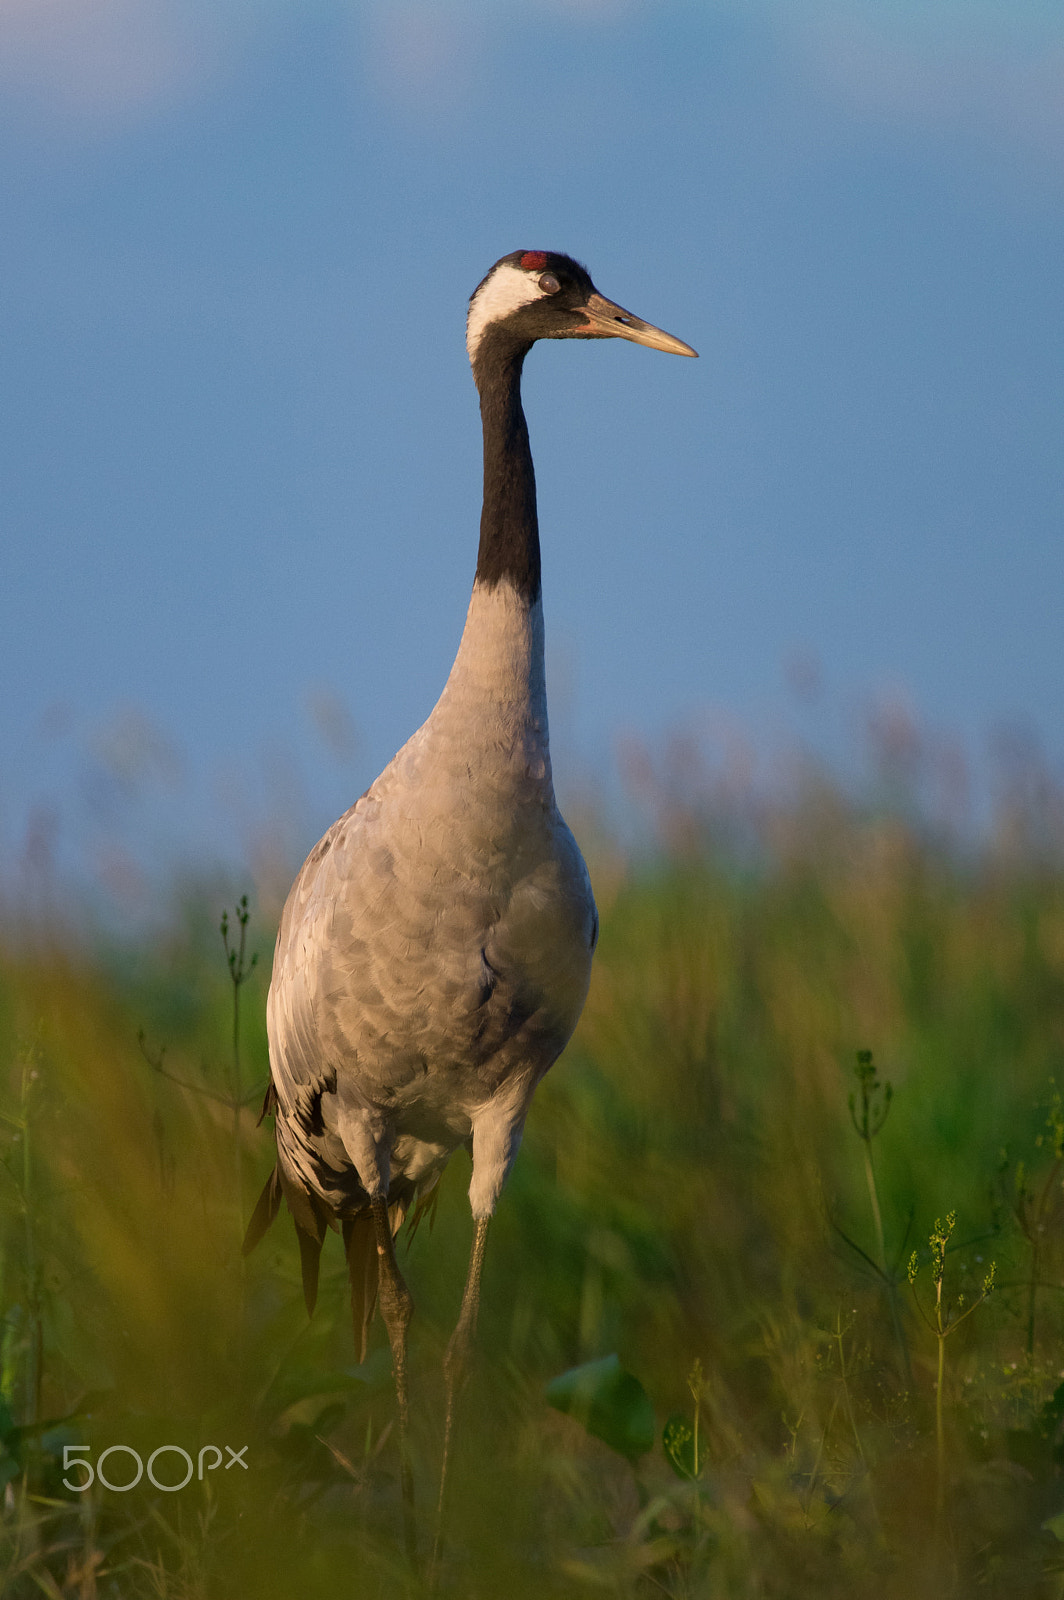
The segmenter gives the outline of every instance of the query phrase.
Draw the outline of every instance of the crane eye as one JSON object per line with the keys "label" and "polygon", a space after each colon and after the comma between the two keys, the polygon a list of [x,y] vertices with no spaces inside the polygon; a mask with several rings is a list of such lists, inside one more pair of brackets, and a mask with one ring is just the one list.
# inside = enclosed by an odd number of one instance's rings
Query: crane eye
{"label": "crane eye", "polygon": [[538,281],[540,289],[546,294],[552,295],[559,292],[561,286],[558,279],[553,273],[545,272],[540,277]]}

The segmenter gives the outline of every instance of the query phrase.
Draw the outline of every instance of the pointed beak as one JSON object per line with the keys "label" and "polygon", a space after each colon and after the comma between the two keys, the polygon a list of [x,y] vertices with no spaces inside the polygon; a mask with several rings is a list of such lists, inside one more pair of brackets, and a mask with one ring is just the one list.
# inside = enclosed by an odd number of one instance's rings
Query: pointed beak
{"label": "pointed beak", "polygon": [[695,358],[698,353],[692,347],[661,329],[642,320],[595,291],[581,309],[589,325],[585,337],[620,337],[651,348]]}

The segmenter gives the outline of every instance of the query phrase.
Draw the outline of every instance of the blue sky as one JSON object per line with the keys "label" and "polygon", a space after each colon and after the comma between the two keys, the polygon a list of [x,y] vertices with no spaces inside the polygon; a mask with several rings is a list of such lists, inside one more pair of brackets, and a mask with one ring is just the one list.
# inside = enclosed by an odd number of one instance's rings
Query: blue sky
{"label": "blue sky", "polygon": [[980,783],[1000,729],[1020,730],[1062,772],[1062,265],[1064,248],[1064,22],[1059,6],[567,0],[344,5],[340,0],[5,0],[0,6],[0,318],[3,348],[0,817],[5,883],[32,887],[49,857],[58,881],[97,882],[134,909],[156,864],[298,858],[432,708],[458,641],[475,558],[480,473],[477,407],[462,343],[466,297],[494,258],[514,248],[564,248],[587,262],[601,290],[700,349],[697,364],[622,345],[538,347],[524,386],[539,483],[556,771],[562,796],[591,784],[614,791],[618,744],[634,736],[656,751],[685,731],[717,766],[742,748],[765,783],[800,746],[857,772],[874,717],[913,718],[936,748],[960,750]]}

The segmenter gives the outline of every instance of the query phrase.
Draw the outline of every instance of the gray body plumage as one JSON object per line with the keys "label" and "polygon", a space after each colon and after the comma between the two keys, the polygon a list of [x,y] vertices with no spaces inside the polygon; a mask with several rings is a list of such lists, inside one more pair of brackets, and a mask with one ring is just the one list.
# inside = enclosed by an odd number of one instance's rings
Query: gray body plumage
{"label": "gray body plumage", "polygon": [[467,346],[480,401],[484,446],[484,492],[475,583],[461,643],[444,691],[430,716],[358,802],[320,840],[298,875],[281,917],[268,1004],[271,1078],[265,1109],[276,1112],[277,1164],[250,1221],[244,1250],[252,1249],[287,1198],[299,1238],[306,1301],[313,1308],[321,1246],[328,1225],[343,1230],[357,1343],[364,1356],[369,1323],[378,1294],[391,1348],[397,1400],[406,1545],[416,1565],[415,1500],[408,1437],[407,1332],[414,1305],[396,1260],[394,1234],[412,1202],[429,1195],[453,1151],[464,1144],[472,1151],[471,1209],[476,1222],[461,1308],[444,1360],[446,1407],[435,1556],[438,1565],[455,1407],[474,1341],[488,1223],[518,1148],[533,1091],[567,1043],[585,1001],[598,922],[586,866],[554,800],[547,726],[539,539],[533,463],[520,394],[522,363],[537,339],[618,338],[690,356],[693,349],[600,295],[584,267],[558,252],[518,251],[500,259],[473,293],[467,318]]}
{"label": "gray body plumage", "polygon": [[401,1216],[415,1195],[429,1190],[458,1145],[471,1144],[474,1166],[469,1198],[475,1218],[490,1216],[516,1152],[533,1090],[572,1034],[586,995],[598,923],[586,866],[555,802],[549,753],[540,600],[529,604],[505,580],[493,586],[476,583],[455,665],[435,709],[365,794],[324,836],[305,862],[286,903],[278,935],[268,1009],[280,1179],[298,1223],[320,1241],[323,1223],[354,1216],[382,1193]]}

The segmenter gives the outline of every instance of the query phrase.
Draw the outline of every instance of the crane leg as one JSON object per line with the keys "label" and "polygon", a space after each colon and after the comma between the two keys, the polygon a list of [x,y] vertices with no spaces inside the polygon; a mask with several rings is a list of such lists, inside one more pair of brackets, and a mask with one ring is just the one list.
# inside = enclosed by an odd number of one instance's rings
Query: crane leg
{"label": "crane leg", "polygon": [[446,1394],[445,1427],[433,1561],[434,1578],[438,1574],[442,1553],[446,1494],[458,1398],[466,1378],[475,1338],[480,1296],[480,1284],[489,1218],[477,1218],[475,1224],[474,1237],[459,1317],[445,1354],[444,1371]]}
{"label": "crane leg", "polygon": [[370,1199],[375,1228],[379,1278],[379,1302],[391,1349],[399,1418],[400,1463],[405,1544],[410,1562],[417,1566],[417,1553],[414,1489],[409,1447],[409,1401],[407,1377],[407,1334],[413,1311],[413,1302],[397,1263],[386,1197],[382,1195]]}

